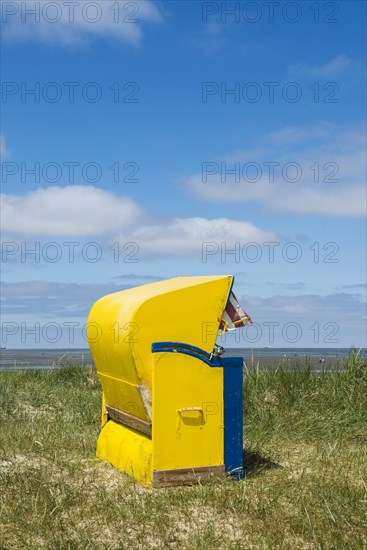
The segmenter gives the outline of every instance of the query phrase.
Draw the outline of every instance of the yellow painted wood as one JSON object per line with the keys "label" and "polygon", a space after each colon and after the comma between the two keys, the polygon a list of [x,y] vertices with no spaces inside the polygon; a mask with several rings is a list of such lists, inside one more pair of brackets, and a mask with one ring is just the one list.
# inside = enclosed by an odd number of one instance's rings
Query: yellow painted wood
{"label": "yellow painted wood", "polygon": [[223,368],[213,368],[193,357],[177,353],[154,353],[153,374],[153,470],[163,470],[207,466],[218,466],[224,463],[223,412]]}
{"label": "yellow painted wood", "polygon": [[[219,417],[207,412],[178,410],[192,407],[203,408],[203,403],[212,402],[219,406],[223,399],[223,375],[220,369],[213,369],[200,361],[183,354],[174,358],[172,354],[152,354],[152,343],[166,341],[181,342],[198,347],[210,353],[214,348],[221,319],[232,285],[233,276],[179,277],[110,294],[97,301],[92,308],[88,320],[88,340],[103,391],[103,406],[108,405],[137,417],[147,422],[152,422],[152,440],[107,418],[102,410],[102,430],[98,441],[97,456],[110,462],[142,483],[147,484],[151,483],[154,456],[154,469],[171,469],[195,466],[215,466],[223,463],[223,430]],[[153,369],[155,378],[153,391]]]}
{"label": "yellow painted wood", "polygon": [[102,430],[98,439],[96,455],[99,459],[107,461],[120,470],[137,480],[141,485],[149,487],[152,485],[152,443],[151,439],[144,435],[111,420],[109,420]]}

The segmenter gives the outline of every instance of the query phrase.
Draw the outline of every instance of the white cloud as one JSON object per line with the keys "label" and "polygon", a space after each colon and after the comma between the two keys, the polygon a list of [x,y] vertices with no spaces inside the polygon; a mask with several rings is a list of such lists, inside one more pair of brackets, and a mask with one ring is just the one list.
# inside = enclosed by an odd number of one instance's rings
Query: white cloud
{"label": "white cloud", "polygon": [[193,218],[177,218],[153,224],[137,226],[128,233],[122,232],[117,239],[124,243],[128,238],[138,243],[141,255],[165,255],[181,257],[201,254],[204,243],[214,243],[219,246],[224,242],[228,250],[235,247],[235,243],[255,242],[260,245],[265,242],[275,241],[279,239],[273,232],[265,231],[249,222],[233,220],[225,218],[211,219],[200,217]]}
{"label": "white cloud", "polygon": [[280,239],[273,232],[263,230],[249,222],[223,218],[209,219],[201,217],[189,218],[168,218],[151,221],[153,213],[145,211],[129,198],[117,196],[110,192],[90,186],[42,187],[23,196],[2,195],[2,231],[17,235],[52,237],[106,235],[115,242],[136,242],[139,247],[139,255],[144,256],[158,255],[169,256],[188,256],[201,254],[203,242],[226,243],[227,248],[239,243],[255,242],[259,244]]}
{"label": "white cloud", "polygon": [[2,195],[1,199],[2,221],[2,230],[8,232],[16,234],[57,236],[84,236],[101,234],[119,230],[140,218],[142,210],[130,199],[126,197],[119,197],[107,191],[90,186],[76,186],[41,188],[22,196],[8,195]]}
{"label": "white cloud", "polygon": [[297,192],[291,192],[272,199],[272,208],[300,214],[310,214],[329,215],[343,217],[354,217],[366,215],[366,188],[362,185],[353,185],[334,191],[327,190],[322,192],[312,189],[302,189]]}
{"label": "white cloud", "polygon": [[14,42],[24,42],[33,41],[71,46],[78,46],[86,44],[93,38],[115,39],[136,45],[142,40],[142,23],[159,23],[162,19],[160,12],[151,0],[121,0],[117,2],[106,0],[90,2],[86,0],[80,0],[76,3],[70,2],[37,2],[33,0],[11,2],[3,6],[3,34],[5,39]]}
{"label": "white cloud", "polygon": [[[311,127],[286,127],[276,132],[261,136],[254,142],[252,150],[238,150],[223,157],[223,168],[220,161],[216,161],[212,166],[205,165],[201,173],[193,174],[186,182],[188,189],[197,196],[212,201],[258,202],[267,210],[290,212],[300,214],[346,217],[358,217],[366,215],[366,148],[364,127],[348,128],[327,124],[319,124]],[[237,168],[237,176],[227,172]],[[269,167],[269,163],[279,163]],[[207,174],[211,170],[213,175]]]}
{"label": "white cloud", "polygon": [[6,145],[6,144],[4,136],[0,135],[0,157],[3,159],[5,159],[9,157],[10,153]]}
{"label": "white cloud", "polygon": [[352,65],[352,61],[346,55],[342,54],[343,55],[339,55],[327,63],[317,66],[310,66],[303,64],[297,64],[289,66],[289,72],[292,76],[297,77],[327,78],[331,78],[339,75],[345,71]]}

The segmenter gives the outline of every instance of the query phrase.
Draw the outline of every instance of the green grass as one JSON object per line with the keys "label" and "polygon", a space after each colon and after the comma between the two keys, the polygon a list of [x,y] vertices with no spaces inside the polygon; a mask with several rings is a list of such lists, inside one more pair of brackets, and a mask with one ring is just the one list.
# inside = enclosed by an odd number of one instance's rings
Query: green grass
{"label": "green grass", "polygon": [[1,416],[0,449],[0,549],[133,549],[137,548],[220,549],[367,549],[367,362],[354,353],[345,368],[327,374],[314,374],[308,367],[295,364],[291,371],[283,366],[267,371],[246,369],[244,386],[245,456],[246,479],[240,482],[222,480],[203,485],[150,490],[144,489],[109,465],[94,459],[100,419],[100,388],[95,372],[86,368],[66,367],[50,371],[17,371],[0,373],[0,412]]}

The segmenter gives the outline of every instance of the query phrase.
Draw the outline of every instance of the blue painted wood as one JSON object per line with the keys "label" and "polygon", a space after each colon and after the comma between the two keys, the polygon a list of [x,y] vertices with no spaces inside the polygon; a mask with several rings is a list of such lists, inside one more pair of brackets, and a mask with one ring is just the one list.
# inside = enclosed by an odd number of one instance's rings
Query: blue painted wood
{"label": "blue painted wood", "polygon": [[189,355],[201,360],[211,367],[223,367],[220,357],[208,353],[202,349],[192,345],[180,342],[154,342],[152,345],[152,353],[164,352],[179,353]]}
{"label": "blue painted wood", "polygon": [[243,479],[243,359],[240,357],[230,357],[228,358],[221,358],[224,370],[224,456],[225,470],[238,479]]}

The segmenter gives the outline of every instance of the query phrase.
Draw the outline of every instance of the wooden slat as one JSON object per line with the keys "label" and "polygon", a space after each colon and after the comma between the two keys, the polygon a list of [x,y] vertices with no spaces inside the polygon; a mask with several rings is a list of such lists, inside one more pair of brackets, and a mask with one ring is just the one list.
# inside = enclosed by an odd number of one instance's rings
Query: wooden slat
{"label": "wooden slat", "polygon": [[200,482],[206,482],[215,477],[224,477],[225,473],[225,465],[217,465],[219,466],[214,466],[166,470],[159,470],[153,471],[153,487],[159,487],[181,485],[191,485]]}
{"label": "wooden slat", "polygon": [[106,405],[106,410],[109,418],[128,427],[132,428],[149,436],[150,438],[152,435],[152,426],[150,423],[130,414],[108,405]]}

